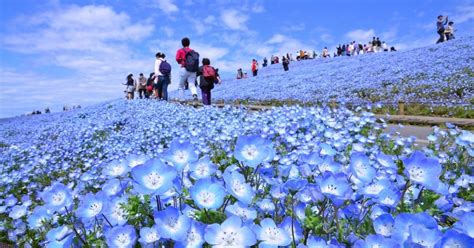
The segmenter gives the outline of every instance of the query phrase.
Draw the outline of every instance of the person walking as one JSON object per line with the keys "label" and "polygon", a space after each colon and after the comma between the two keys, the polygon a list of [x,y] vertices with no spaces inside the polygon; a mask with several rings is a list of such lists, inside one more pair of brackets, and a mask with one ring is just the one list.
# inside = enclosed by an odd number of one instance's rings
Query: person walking
{"label": "person walking", "polygon": [[146,97],[146,88],[147,80],[144,76],[143,73],[140,73],[138,81],[138,86],[139,98],[142,99],[144,98],[142,97]]}
{"label": "person walking", "polygon": [[267,66],[268,61],[266,57],[264,57],[262,66],[264,67],[268,67]]}
{"label": "person walking", "polygon": [[181,96],[183,99],[184,95],[185,83],[187,82],[193,98],[193,100],[197,101],[197,90],[195,85],[196,77],[196,73],[199,68],[199,53],[190,48],[190,39],[186,37],[181,40],[183,48],[178,50],[176,54],[176,59],[177,63],[181,66],[179,74],[180,74],[180,80],[178,90],[182,92]]}
{"label": "person walking", "polygon": [[[443,16],[444,15],[439,15],[437,19],[437,33],[439,34],[439,38],[436,43],[436,44],[441,43],[445,41],[445,29],[444,24],[445,26],[448,22],[448,17],[447,15],[445,19]],[[443,21],[444,18],[444,23]]]}
{"label": "person walking", "polygon": [[289,69],[289,59],[284,56],[282,58],[282,63],[284,70],[284,71],[288,71]]}
{"label": "person walking", "polygon": [[258,64],[256,59],[253,59],[252,62],[251,69],[254,77],[257,76],[258,70]]}
{"label": "person walking", "polygon": [[157,55],[159,63],[157,76],[158,82],[158,96],[163,100],[167,101],[168,99],[168,94],[167,90],[168,86],[171,82],[171,65],[165,60],[165,56],[166,57],[164,53],[158,53]]}
{"label": "person walking", "polygon": [[130,100],[132,100],[134,98],[135,84],[135,80],[133,78],[133,74],[129,74],[126,79],[127,80],[125,84],[126,86],[127,99]]}
{"label": "person walking", "polygon": [[454,35],[454,26],[453,28],[454,22],[450,21],[448,24],[448,25],[445,30],[445,34],[446,40],[451,40],[455,38]]}
{"label": "person walking", "polygon": [[211,91],[214,87],[214,84],[217,78],[219,77],[215,68],[210,65],[210,60],[207,58],[203,58],[202,61],[202,65],[199,69],[197,73],[197,76],[199,76],[199,86],[201,90],[202,95],[202,99],[203,105],[211,105]]}
{"label": "person walking", "polygon": [[145,96],[147,99],[151,97],[150,96],[153,94],[154,80],[154,72],[151,72],[147,80],[146,87],[146,92]]}

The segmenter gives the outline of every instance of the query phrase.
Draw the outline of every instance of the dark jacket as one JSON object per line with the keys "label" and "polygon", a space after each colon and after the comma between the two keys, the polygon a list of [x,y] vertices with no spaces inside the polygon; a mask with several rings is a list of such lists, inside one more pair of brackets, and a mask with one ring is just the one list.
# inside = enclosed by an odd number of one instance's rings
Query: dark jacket
{"label": "dark jacket", "polygon": [[[203,66],[200,66],[197,72],[197,76],[199,77],[199,87],[202,89],[208,89],[210,90],[214,88],[214,83],[215,79],[208,79],[204,78],[203,73]],[[217,72],[214,67],[212,67],[216,73],[216,77],[218,77],[219,76]]]}

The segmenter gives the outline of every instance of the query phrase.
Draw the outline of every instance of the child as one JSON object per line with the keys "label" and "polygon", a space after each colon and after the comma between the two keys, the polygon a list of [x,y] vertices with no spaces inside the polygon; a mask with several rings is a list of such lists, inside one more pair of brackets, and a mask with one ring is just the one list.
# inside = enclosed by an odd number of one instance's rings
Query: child
{"label": "child", "polygon": [[199,76],[199,86],[201,90],[202,96],[202,100],[204,105],[211,105],[211,91],[214,87],[214,83],[218,76],[215,69],[211,66],[210,65],[210,61],[207,57],[202,59],[202,64],[203,64],[199,69],[197,73],[197,76]]}
{"label": "child", "polygon": [[450,21],[447,26],[444,33],[446,37],[446,40],[451,40],[455,38],[454,35],[454,26],[453,28],[454,22]]}

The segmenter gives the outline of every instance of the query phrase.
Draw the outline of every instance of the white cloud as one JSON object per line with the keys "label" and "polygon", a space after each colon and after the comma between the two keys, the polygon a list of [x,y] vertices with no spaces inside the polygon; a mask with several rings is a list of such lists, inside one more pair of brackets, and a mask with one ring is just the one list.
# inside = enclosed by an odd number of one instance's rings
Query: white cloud
{"label": "white cloud", "polygon": [[179,10],[176,4],[174,4],[174,0],[157,0],[157,3],[160,9],[164,12],[168,14],[176,12],[180,11]]}
{"label": "white cloud", "polygon": [[264,6],[261,4],[255,3],[257,4],[254,4],[252,8],[252,12],[257,13],[263,13],[265,10]]}
{"label": "white cloud", "polygon": [[[31,105],[28,98],[37,99],[36,106],[43,106],[50,103],[58,105],[73,103],[83,104],[91,96],[96,97],[97,101],[122,96],[122,84],[125,80],[125,75],[131,72],[136,75],[141,72],[152,71],[154,59],[153,54],[143,55],[133,48],[133,43],[141,41],[148,37],[154,29],[153,24],[143,23],[134,23],[127,14],[114,11],[110,6],[90,6],[75,6],[59,7],[35,17],[23,18],[21,23],[15,23],[16,29],[8,34],[1,42],[4,49],[26,55],[31,71],[35,71],[39,67],[51,67],[68,72],[63,76],[55,77],[47,71],[36,71],[35,80],[24,80],[21,76],[16,82],[22,87],[2,83],[2,91],[8,92],[22,89],[19,94],[3,94],[1,102],[20,102],[24,101],[27,106]],[[45,83],[43,87],[38,83]],[[28,95],[23,94],[28,91]]]}
{"label": "white cloud", "polygon": [[161,29],[166,36],[169,37],[173,36],[174,34],[174,29],[165,26],[161,28]]}
{"label": "white cloud", "polygon": [[456,12],[456,13],[452,14],[454,15],[448,18],[451,19],[457,24],[465,23],[474,19],[474,5],[464,5],[466,6],[461,6],[457,7]]}
{"label": "white cloud", "polygon": [[249,18],[248,16],[241,13],[236,10],[228,10],[221,12],[221,18],[223,22],[229,29],[236,30],[247,30],[246,23]]}
{"label": "white cloud", "polygon": [[344,35],[350,40],[352,40],[358,42],[362,42],[364,43],[373,39],[371,38],[375,36],[375,31],[372,29],[364,30],[360,29],[356,29],[349,32]]}

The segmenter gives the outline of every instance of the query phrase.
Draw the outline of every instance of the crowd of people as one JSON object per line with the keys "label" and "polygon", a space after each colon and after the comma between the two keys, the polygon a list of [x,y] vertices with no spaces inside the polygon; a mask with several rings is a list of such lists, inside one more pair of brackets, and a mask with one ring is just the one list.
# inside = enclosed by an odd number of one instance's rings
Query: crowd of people
{"label": "crowd of people", "polygon": [[[211,62],[209,58],[204,58],[200,61],[198,52],[190,48],[190,39],[186,37],[181,40],[182,48],[178,49],[176,53],[176,59],[179,69],[179,78],[178,92],[181,99],[183,99],[186,90],[190,90],[191,95],[194,101],[198,101],[198,96],[197,87],[199,87],[201,92],[202,101],[204,105],[211,105],[211,92],[215,84],[220,84],[221,80],[217,68],[211,67]],[[171,83],[171,74],[172,66],[167,62],[165,53],[157,52],[155,56],[154,72],[151,73],[147,79],[141,72],[138,80],[133,79],[133,74],[129,74],[126,79],[126,89],[127,99],[134,99],[136,91],[140,99],[144,98],[168,101],[168,87]]]}
{"label": "crowd of people", "polygon": [[[211,66],[210,58],[203,58],[200,67],[199,53],[190,48],[190,39],[185,37],[181,41],[182,48],[178,49],[176,53],[176,61],[179,67],[179,76],[180,78],[178,88],[179,96],[183,98],[186,90],[190,90],[193,100],[197,102],[198,96],[197,87],[200,87],[203,105],[211,105],[211,92],[215,84],[220,84],[221,80],[217,69]],[[150,98],[168,101],[168,85],[171,84],[171,65],[166,61],[164,53],[159,52],[154,56],[156,57],[154,71],[146,78],[141,72],[138,80],[133,79],[133,74],[127,75],[126,87],[127,99],[133,99],[138,91],[138,98]],[[338,45],[332,57],[349,56],[356,56],[365,54],[391,51],[392,52],[397,51],[394,46],[390,47],[378,37],[373,37],[371,41],[364,43],[353,41],[352,42]],[[270,64],[282,64],[283,70],[288,72],[289,68],[289,64],[293,61],[312,59],[318,58],[316,51],[309,52],[303,50],[299,50],[295,59],[291,53],[281,56],[281,61],[279,56],[272,55],[270,59]],[[454,39],[454,22],[448,22],[448,17],[444,18],[441,14],[437,21],[437,32],[439,35],[438,43]],[[257,59],[253,59],[250,68],[253,77],[258,76],[259,65]],[[244,79],[248,77],[246,72],[240,67],[237,71],[236,79]],[[330,58],[331,54],[326,46],[319,56],[321,58]],[[267,68],[268,64],[268,60],[265,56],[262,66]]]}

